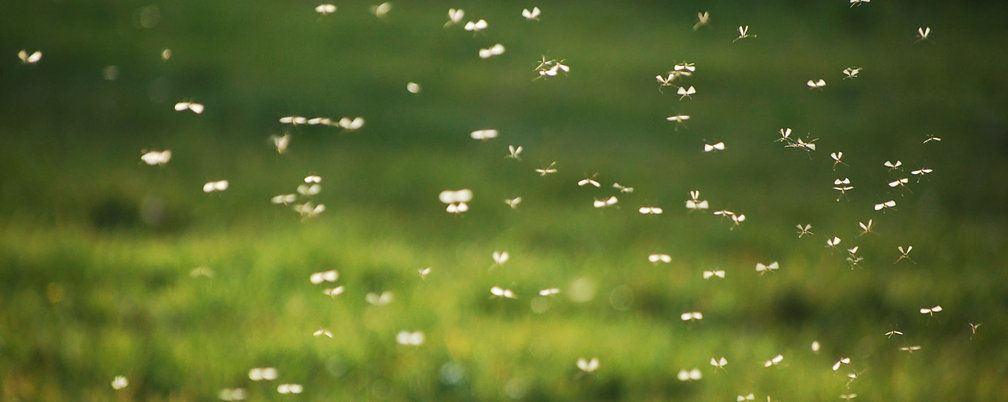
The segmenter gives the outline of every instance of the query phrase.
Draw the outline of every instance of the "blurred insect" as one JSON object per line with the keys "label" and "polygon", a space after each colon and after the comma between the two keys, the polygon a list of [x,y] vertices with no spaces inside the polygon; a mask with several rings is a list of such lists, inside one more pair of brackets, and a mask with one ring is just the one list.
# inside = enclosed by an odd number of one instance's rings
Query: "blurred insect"
{"label": "blurred insect", "polygon": [[371,7],[372,14],[379,18],[383,18],[390,12],[392,8],[392,4],[389,2],[384,2],[377,5]]}
{"label": "blurred insect", "polygon": [[671,262],[671,256],[667,254],[650,254],[647,260],[653,264],[664,263],[666,264]]}
{"label": "blurred insect", "polygon": [[527,9],[522,9],[522,16],[527,20],[533,21],[537,21],[542,11],[537,7],[533,7],[531,10]]}
{"label": "blurred insect", "polygon": [[884,202],[875,204],[874,206],[874,210],[877,211],[882,211],[886,209],[890,209],[895,207],[897,203],[893,200],[889,200]]}
{"label": "blurred insect", "polygon": [[806,84],[809,89],[821,89],[825,87],[826,83],[824,79],[820,79],[816,80],[808,80]]}
{"label": "blurred insect", "polygon": [[778,354],[772,358],[766,361],[765,360],[764,367],[768,368],[780,364],[783,360],[784,358],[782,354]]}
{"label": "blurred insect", "polygon": [[926,175],[932,173],[933,170],[929,168],[923,167],[922,168],[915,170],[911,171],[910,174],[914,176],[917,176],[917,182],[921,182],[919,181]]}
{"label": "blurred insect", "polygon": [[[838,397],[841,399],[847,400],[854,399],[857,397],[857,393],[850,393],[846,394],[842,394]],[[867,0],[855,0],[861,2],[865,2],[869,0]]]}
{"label": "blurred insect", "polygon": [[930,316],[933,316],[935,312],[936,313],[943,311],[942,307],[940,305],[936,305],[932,307],[924,307],[919,309],[920,314],[926,314]]}
{"label": "blurred insect", "polygon": [[674,116],[669,116],[665,119],[668,121],[676,123],[676,127],[685,126],[685,122],[689,120],[690,119],[690,115],[672,115]]}
{"label": "blurred insect", "polygon": [[338,271],[334,270],[326,270],[328,271],[316,272],[311,274],[309,279],[311,284],[321,284],[325,282],[336,282],[339,277]]}
{"label": "blurred insect", "polygon": [[488,48],[482,48],[478,50],[478,56],[482,59],[487,59],[491,57],[500,55],[505,53],[506,49],[502,44],[498,43]]}
{"label": "blurred insect", "polygon": [[539,77],[555,77],[561,72],[566,74],[570,72],[570,67],[562,62],[565,60],[548,60],[537,70],[539,74]]}
{"label": "blurred insect", "polygon": [[169,150],[165,150],[161,151],[149,151],[143,152],[141,156],[141,160],[148,165],[152,166],[159,165],[163,165],[167,164],[170,160],[172,156],[172,152]]}
{"label": "blurred insect", "polygon": [[795,226],[798,230],[797,234],[799,239],[807,235],[811,235],[813,234],[811,230],[812,229],[812,225],[811,224],[807,224],[803,225],[799,224]]}
{"label": "blurred insect", "polygon": [[322,328],[317,330],[313,332],[313,336],[316,337],[324,336],[329,338],[333,338],[333,336],[332,332],[326,329]]}
{"label": "blurred insect", "polygon": [[281,124],[288,124],[296,126],[307,123],[307,118],[300,116],[285,116],[278,119]]}
{"label": "blurred insect", "polygon": [[406,87],[407,91],[412,94],[416,94],[420,93],[422,89],[420,84],[419,84],[415,82],[407,82]]}
{"label": "blurred insect", "polygon": [[307,124],[310,125],[324,125],[331,126],[332,124],[332,119],[327,117],[315,117],[307,120]]}
{"label": "blurred insect", "polygon": [[[473,32],[478,32],[482,31],[490,25],[483,19],[476,21],[470,21],[466,23],[464,27],[466,31]],[[448,16],[451,17],[451,15],[449,12]]]}
{"label": "blurred insect", "polygon": [[850,0],[850,7],[859,6],[865,3],[869,3],[871,1],[869,0]]}
{"label": "blurred insect", "polygon": [[723,270],[712,270],[708,271],[703,271],[702,275],[703,279],[707,280],[713,277],[724,279],[726,275],[725,271]]}
{"label": "blurred insect", "polygon": [[448,16],[449,20],[443,26],[446,27],[453,25],[459,24],[462,20],[464,16],[464,10],[458,9],[450,8],[448,12]]}
{"label": "blurred insect", "polygon": [[659,91],[662,92],[662,88],[671,87],[673,82],[676,78],[676,74],[670,73],[666,77],[659,75],[656,76],[656,79],[659,85]]}
{"label": "blurred insect", "polygon": [[837,362],[833,364],[832,369],[834,372],[838,370],[843,365],[848,365],[851,363],[851,359],[848,357],[841,357]]}
{"label": "blurred insect", "polygon": [[688,88],[684,87],[679,87],[677,91],[677,94],[681,96],[680,100],[686,99],[684,98],[689,98],[696,93],[695,87],[693,86],[689,86]]}
{"label": "blurred insect", "polygon": [[250,380],[255,381],[268,381],[275,380],[278,376],[278,372],[276,368],[270,367],[264,367],[260,368],[253,368],[249,370],[248,376]]}
{"label": "blurred insect", "polygon": [[555,295],[560,293],[560,290],[557,288],[546,288],[548,289],[543,289],[538,292],[539,296],[547,297]]}
{"label": "blurred insect", "polygon": [[837,166],[840,165],[848,165],[842,161],[843,156],[843,152],[839,152],[836,152],[830,153],[830,157],[834,160],[833,166],[833,170],[836,170]]}
{"label": "blurred insect", "polygon": [[280,384],[277,388],[277,392],[281,394],[301,394],[303,391],[303,386],[300,384]]}
{"label": "blurred insect", "polygon": [[126,377],[119,375],[121,376],[115,376],[110,385],[115,390],[121,390],[125,388],[129,385],[129,381]]}
{"label": "blurred insect", "polygon": [[910,244],[906,246],[898,246],[897,248],[900,254],[898,258],[895,263],[897,263],[903,260],[907,260],[914,264],[914,262],[909,255],[913,248]]}
{"label": "blurred insect", "polygon": [[705,210],[709,208],[709,204],[708,201],[699,199],[701,193],[697,190],[692,190],[688,193],[690,194],[690,199],[686,200],[685,204],[687,209],[691,211],[698,210]]}
{"label": "blurred insect", "polygon": [[172,50],[168,48],[164,48],[161,53],[161,57],[163,61],[168,61],[172,56]]}
{"label": "blurred insect", "polygon": [[506,158],[510,159],[521,160],[520,155],[523,151],[523,147],[521,146],[508,145],[508,150],[509,152]]}
{"label": "blurred insect", "polygon": [[297,192],[302,195],[307,196],[313,196],[318,194],[321,190],[321,186],[318,181],[312,181],[312,179],[318,176],[310,176],[305,178],[305,184],[300,184],[297,188]]}
{"label": "blurred insect", "polygon": [[695,31],[704,26],[709,24],[710,19],[710,15],[708,11],[698,12],[697,16],[698,20],[692,28]]}
{"label": "blurred insect", "polygon": [[547,166],[543,168],[535,169],[536,172],[542,177],[546,176],[550,174],[553,174],[557,172],[556,165],[556,161],[553,161]]}
{"label": "blurred insect", "polygon": [[202,114],[204,110],[204,106],[203,104],[190,101],[181,101],[174,104],[174,111],[183,111],[188,110],[194,113],[198,114]]}
{"label": "blurred insect", "polygon": [[218,393],[218,399],[228,402],[233,401],[241,401],[247,399],[247,391],[243,388],[223,388]]}
{"label": "blurred insect", "polygon": [[894,162],[886,160],[883,164],[884,167],[888,168],[891,172],[897,170],[901,170],[902,165],[902,161],[898,160]]}
{"label": "blurred insect", "polygon": [[746,395],[738,395],[735,402],[753,401],[755,400],[754,394],[750,393]]}
{"label": "blurred insect", "polygon": [[394,297],[392,293],[388,291],[384,291],[379,294],[379,293],[370,292],[365,295],[365,301],[372,305],[377,306],[384,306],[389,304],[393,301]]}
{"label": "blurred insect", "polygon": [[476,140],[484,141],[498,137],[498,130],[494,129],[480,129],[471,132],[470,137]]}
{"label": "blurred insect", "polygon": [[426,279],[427,276],[432,272],[432,268],[430,267],[425,267],[418,270],[418,273],[421,278],[422,279]]}
{"label": "blurred insect", "polygon": [[337,286],[339,287],[332,288],[328,288],[323,290],[323,294],[332,298],[334,298],[344,293],[346,287],[342,286]]}
{"label": "blurred insect", "polygon": [[981,323],[968,323],[969,327],[971,331],[971,339],[973,334],[974,336],[980,327],[983,324]]}
{"label": "blurred insect", "polygon": [[316,12],[324,16],[336,12],[338,6],[331,4],[320,4],[314,8],[315,12]]}
{"label": "blurred insect", "polygon": [[739,34],[739,36],[732,42],[734,43],[740,40],[750,38],[756,38],[756,35],[750,35],[749,32],[749,26],[739,26],[737,30]]}
{"label": "blurred insect", "polygon": [[459,190],[445,190],[439,193],[439,200],[446,205],[446,211],[451,214],[463,213],[468,211],[468,204],[471,200],[473,195],[472,191],[468,189],[463,189]]}
{"label": "blurred insect", "polygon": [[578,358],[576,362],[576,367],[582,371],[586,373],[590,373],[595,371],[600,367],[600,363],[598,358],[593,357],[589,359],[585,358]]}
{"label": "blurred insect", "polygon": [[905,185],[909,183],[909,178],[901,178],[894,181],[888,183],[889,187],[893,188],[898,187],[905,187]]}
{"label": "blurred insect", "polygon": [[[476,130],[469,134],[470,137],[475,140],[485,141],[490,140],[496,138],[498,133],[497,130],[491,129],[483,129],[481,130]],[[519,150],[518,153],[522,153]]]}
{"label": "blurred insect", "polygon": [[397,332],[396,339],[397,343],[401,345],[410,346],[418,346],[422,345],[425,341],[425,336],[423,332],[419,331],[404,331]]}
{"label": "blurred insect", "polygon": [[689,321],[702,320],[704,315],[700,312],[683,312],[680,317],[682,321]]}
{"label": "blurred insect", "polygon": [[883,334],[888,338],[890,339],[894,337],[895,336],[902,336],[903,332],[894,329],[894,330],[887,331],[887,332]]}
{"label": "blurred insect", "polygon": [[840,194],[836,200],[838,202],[845,196],[847,191],[854,189],[854,187],[848,177],[842,179],[835,179],[833,189],[839,192]]}
{"label": "blurred insect", "polygon": [[931,28],[929,27],[919,27],[917,31],[918,36],[918,42],[923,41],[928,39],[931,33]]}
{"label": "blurred insect", "polygon": [[782,128],[778,130],[781,137],[775,141],[780,142],[790,142],[790,136],[792,133],[792,129],[790,128]]}
{"label": "blurred insect", "polygon": [[929,135],[923,142],[923,144],[926,144],[930,142],[941,142],[942,140],[941,138],[933,135]]}
{"label": "blurred insect", "polygon": [[718,359],[712,357],[710,360],[710,364],[714,367],[719,369],[723,369],[728,363],[727,359],[723,356],[719,358],[716,358]]}
{"label": "blurred insect", "polygon": [[696,68],[694,63],[686,62],[684,62],[674,65],[671,74],[677,77],[689,77],[695,72]]}
{"label": "blurred insect", "polygon": [[859,246],[855,246],[847,250],[848,255],[845,260],[851,265],[852,269],[856,266],[864,259],[858,255]]}
{"label": "blurred insect", "polygon": [[508,251],[497,251],[495,250],[492,254],[492,258],[495,265],[500,266],[507,262],[510,257]]}
{"label": "blurred insect", "polygon": [[581,187],[588,185],[590,185],[594,187],[599,188],[601,187],[600,183],[593,179],[599,174],[597,173],[596,173],[591,176],[580,180],[577,183],[578,186]]}
{"label": "blurred insect", "polygon": [[826,247],[830,248],[834,248],[842,242],[842,241],[839,237],[833,236],[835,237],[829,238],[827,239],[826,243]]}
{"label": "blurred insect", "polygon": [[202,188],[203,192],[206,193],[221,192],[227,190],[229,186],[229,180],[220,180],[218,181],[211,181],[204,184]]}
{"label": "blurred insect", "polygon": [[190,277],[195,278],[201,278],[199,277],[208,278],[213,278],[215,275],[214,271],[208,267],[204,266],[200,266],[195,268],[190,271]]}
{"label": "blurred insect", "polygon": [[821,346],[819,342],[814,340],[811,344],[810,347],[811,351],[814,353],[818,353],[821,347]]}
{"label": "blurred insect", "polygon": [[842,71],[845,76],[844,79],[853,79],[858,78],[859,74],[862,69],[861,67],[850,67],[846,68]]}
{"label": "blurred insect", "polygon": [[512,290],[504,288],[497,286],[495,286],[490,289],[490,294],[494,297],[507,298],[512,299],[516,299],[516,298]]}
{"label": "blurred insect", "polygon": [[757,263],[755,267],[756,272],[762,275],[768,272],[775,271],[779,269],[779,262],[775,261],[769,264]]}
{"label": "blurred insect", "polygon": [[27,50],[21,49],[18,53],[18,57],[23,64],[36,64],[41,60],[43,55],[41,51],[37,50],[29,54]]}
{"label": "blurred insect", "polygon": [[722,216],[727,218],[737,225],[745,221],[745,214],[736,214],[735,212],[727,210],[720,210],[713,213],[716,216]]}
{"label": "blurred insect", "polygon": [[639,213],[645,215],[659,215],[663,213],[663,209],[659,207],[649,206],[643,206],[639,208]]}
{"label": "blurred insect", "polygon": [[816,146],[815,142],[819,139],[818,138],[812,139],[808,139],[796,138],[795,141],[784,146],[788,148],[793,148],[800,149],[808,151],[816,151]]}
{"label": "blurred insect", "polygon": [[295,212],[298,212],[304,219],[312,218],[316,217],[326,210],[325,204],[314,204],[310,202],[305,202],[305,203],[296,205],[294,208]]}
{"label": "blurred insect", "polygon": [[595,199],[593,202],[593,206],[596,208],[604,208],[612,206],[618,204],[618,200],[616,196],[611,196],[606,199]]}
{"label": "blurred insect", "polygon": [[874,220],[870,219],[867,223],[863,222],[858,222],[858,226],[861,230],[860,236],[872,233],[873,225],[873,221]]}
{"label": "blurred insect", "polygon": [[346,117],[342,117],[338,123],[339,127],[340,127],[346,131],[355,131],[359,129],[364,126],[365,120],[361,117],[352,117],[354,118]]}
{"label": "blurred insect", "polygon": [[505,199],[504,201],[510,208],[515,209],[522,201],[522,197],[513,197],[515,198]]}
{"label": "blurred insect", "polygon": [[900,350],[911,354],[915,351],[921,350],[921,346],[917,345],[909,345],[901,347],[900,346]]}
{"label": "blurred insect", "polygon": [[621,193],[631,193],[635,190],[634,189],[633,187],[627,187],[615,182],[614,182],[612,186],[612,187],[616,189]]}
{"label": "blurred insect", "polygon": [[276,204],[288,205],[289,204],[295,202],[297,198],[297,194],[280,194],[282,195],[277,195],[271,198],[271,203]]}
{"label": "blurred insect", "polygon": [[699,369],[695,368],[694,369],[688,370],[683,369],[679,371],[677,375],[677,379],[681,381],[696,381],[702,379],[702,373]]}
{"label": "blurred insect", "polygon": [[290,143],[291,137],[289,133],[285,133],[281,136],[272,135],[270,138],[278,154],[281,154],[285,153]]}
{"label": "blurred insect", "polygon": [[704,144],[704,152],[721,151],[725,150],[726,146],[725,146],[724,142],[717,142],[719,143],[711,144]]}

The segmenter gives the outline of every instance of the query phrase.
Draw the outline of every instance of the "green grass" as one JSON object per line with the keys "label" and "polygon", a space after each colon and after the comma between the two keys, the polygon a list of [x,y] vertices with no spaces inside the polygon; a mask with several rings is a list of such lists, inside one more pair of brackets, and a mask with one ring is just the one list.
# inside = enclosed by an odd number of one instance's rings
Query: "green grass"
{"label": "green grass", "polygon": [[[541,23],[522,22],[519,4],[472,1],[439,5],[397,3],[386,21],[367,15],[367,3],[338,3],[338,13],[319,19],[310,3],[240,4],[191,1],[159,5],[160,24],[140,30],[132,20],[143,3],[21,4],[0,17],[0,51],[12,57],[0,64],[0,169],[0,391],[3,400],[212,401],[221,388],[246,387],[252,400],[281,400],[273,384],[252,383],[246,376],[251,367],[276,366],[282,381],[305,384],[302,400],[732,400],[741,393],[787,401],[834,400],[853,391],[863,400],[1005,400],[1008,351],[1002,344],[1008,291],[1004,246],[1008,187],[999,182],[1008,170],[1006,66],[998,36],[1008,9],[1001,4],[873,4],[851,9],[842,1],[794,6],[651,2],[544,4]],[[365,116],[368,124],[358,133],[299,126],[288,154],[276,155],[267,138],[284,130],[275,120],[285,114]],[[324,215],[306,222],[268,198],[292,191],[309,172],[323,176]],[[696,96],[687,102],[657,91],[652,76],[683,60],[697,63]],[[888,190],[883,160],[936,171],[904,194]],[[706,214],[689,214],[680,206],[694,188],[715,207],[742,211],[749,219],[737,228]],[[436,193],[465,186],[476,193],[470,212],[460,217],[445,215]],[[441,27],[448,6],[491,22],[484,36]],[[574,71],[566,79],[532,80],[535,61],[543,54],[567,59]],[[816,154],[787,150],[774,141],[781,126],[821,139]],[[832,233],[862,248],[863,265],[853,270],[823,243]],[[336,268],[347,293],[330,300],[307,276]],[[594,210],[591,199],[609,194],[613,180],[636,188],[614,210]],[[140,165],[139,149],[172,148],[172,163],[159,168]],[[394,334],[404,329],[425,331],[427,342],[417,349],[398,346]],[[208,105],[203,116],[174,113],[171,103],[192,97]],[[850,356],[860,377],[852,383],[829,368],[839,356]],[[850,176],[857,189],[838,203],[828,185],[837,177]],[[46,55],[37,66],[21,66],[13,56],[20,48],[41,48]],[[479,61],[475,49],[500,42],[508,49],[499,59]],[[200,193],[202,182],[229,178],[232,188],[214,196]],[[485,143],[468,140],[470,130],[500,128],[502,138]],[[598,373],[579,374],[574,361],[594,355],[602,361]],[[696,11],[711,9],[712,25],[696,33],[689,29]],[[364,294],[387,290],[396,298],[386,307],[368,305]],[[518,300],[491,300],[487,290],[496,284],[515,290]],[[695,366],[704,370],[703,381],[682,384],[675,373]],[[757,38],[731,45],[735,25],[750,25]],[[577,188],[575,181],[598,171],[604,190]],[[676,130],[663,118],[672,113],[692,114],[688,128]],[[922,24],[934,27],[934,38],[914,45],[913,31]],[[833,172],[827,153],[841,149],[850,165]],[[895,263],[898,245],[912,244],[914,263]],[[759,277],[754,264],[780,260],[781,271]],[[703,281],[700,273],[715,266],[728,271],[724,281]],[[852,64],[864,67],[861,79],[843,81],[839,71]],[[525,145],[523,161],[505,160],[506,144]],[[729,146],[722,155],[703,154],[702,144],[722,140]],[[652,266],[645,257],[658,251],[671,254],[673,264]],[[808,92],[803,82],[822,76],[829,82],[823,92]],[[893,197],[898,210],[875,214],[870,205]],[[877,233],[859,237],[856,222],[874,218]],[[532,170],[558,160],[559,173],[542,179]],[[491,269],[493,250],[509,250],[513,260]],[[102,81],[101,69],[113,63],[121,69],[118,81]],[[659,218],[637,215],[638,205],[664,206]],[[108,383],[118,374],[129,377],[130,387],[116,393]],[[534,296],[539,289],[556,286],[564,292],[549,301]],[[793,226],[812,222],[815,235],[798,240]],[[683,324],[678,314],[696,310],[706,315],[701,322]],[[782,366],[766,370],[761,363],[779,352],[786,356]],[[725,355],[730,363],[722,372],[707,365],[710,357]],[[946,310],[930,319],[916,310],[935,303]],[[423,93],[411,97],[403,88],[408,80],[422,83]],[[189,276],[201,265],[214,270],[213,279]],[[518,194],[526,200],[514,211],[501,201]],[[334,339],[311,337],[322,326],[334,332]],[[882,334],[895,327],[907,334],[891,341]],[[920,144],[929,133],[943,137],[941,144]],[[897,349],[907,344],[923,346],[911,355]],[[175,54],[167,63],[158,58],[165,46]],[[426,265],[434,270],[425,280],[415,272]],[[813,339],[823,344],[817,355],[808,348]],[[967,323],[984,323],[973,336]]]}

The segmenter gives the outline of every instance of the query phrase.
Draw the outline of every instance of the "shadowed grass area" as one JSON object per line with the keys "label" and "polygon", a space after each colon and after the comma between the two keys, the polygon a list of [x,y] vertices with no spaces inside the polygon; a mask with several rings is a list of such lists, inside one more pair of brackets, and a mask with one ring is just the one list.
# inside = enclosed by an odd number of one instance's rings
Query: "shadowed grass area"
{"label": "shadowed grass area", "polygon": [[[997,39],[1008,11],[1002,4],[868,4],[850,9],[843,1],[793,5],[762,4],[546,2],[538,24],[520,19],[521,5],[472,0],[443,5],[397,2],[384,20],[368,14],[367,2],[339,3],[336,14],[320,17],[309,2],[266,3],[184,2],[19,3],[0,16],[0,76],[0,169],[0,346],[0,393],[4,400],[213,401],[222,388],[245,387],[251,400],[282,400],[277,383],[303,383],[305,400],[728,400],[752,392],[758,400],[832,400],[850,392],[865,400],[1005,400],[1008,351],[998,340],[1006,329],[1005,200],[1008,61]],[[308,173],[322,176],[324,214],[308,221],[269,199],[293,191]],[[659,91],[652,77],[685,60],[696,64],[694,99],[679,101],[674,87]],[[363,116],[368,122],[360,132],[277,124],[277,117],[288,115]],[[746,214],[743,225],[681,208],[695,188],[712,206]],[[486,17],[491,27],[477,35],[442,26],[448,6],[466,9],[466,20]],[[438,191],[470,187],[476,196],[464,216],[445,215]],[[566,59],[573,71],[567,77],[535,81],[534,66],[542,55]],[[344,294],[330,298],[307,280],[311,272],[338,269]],[[775,141],[782,126],[819,141],[813,154],[786,148]],[[593,209],[591,200],[613,194],[613,181],[636,188],[611,209]],[[168,166],[144,166],[139,150],[172,149]],[[278,367],[279,381],[254,384],[246,375],[251,367]],[[399,330],[423,330],[427,342],[418,348],[395,344]],[[935,172],[894,191],[886,183],[924,166]],[[207,104],[204,115],[174,112],[171,105],[184,98]],[[21,66],[13,56],[21,48],[44,50],[40,64]],[[267,138],[286,131],[294,136],[288,153],[278,156]],[[857,187],[839,202],[829,183],[848,176]],[[480,61],[475,50],[498,42],[508,47],[501,57]],[[502,138],[483,143],[468,138],[469,131],[498,128]],[[229,179],[228,191],[210,195],[199,192],[204,181]],[[602,364],[596,373],[581,373],[573,362],[596,355]],[[366,293],[391,291],[393,303],[378,307],[365,302]],[[711,10],[712,25],[691,32],[696,11]],[[737,25],[749,25],[757,37],[732,44]],[[703,380],[681,383],[677,372],[701,367]],[[492,285],[513,289],[516,300],[491,299]],[[865,261],[851,268],[843,249],[856,245]],[[576,181],[597,172],[603,189],[577,187]],[[753,266],[779,260],[781,270],[760,276]],[[934,38],[914,44],[917,26],[932,26]],[[666,213],[650,217],[636,213],[641,205],[661,205]],[[533,170],[557,160],[558,174],[540,178]],[[520,161],[506,159],[507,144],[526,146]],[[116,392],[108,384],[115,375],[126,375],[131,385]],[[829,83],[822,91],[808,91],[803,82],[822,77]],[[508,250],[512,260],[492,267],[493,250]],[[799,239],[793,226],[811,222],[815,234]],[[665,121],[670,114],[692,115],[685,128]],[[843,81],[841,69],[863,66],[860,78]],[[875,213],[871,205],[893,198],[897,209]],[[645,257],[666,252],[673,262],[654,266]],[[703,153],[703,144],[725,141],[724,153]],[[726,279],[703,280],[702,271],[725,269]],[[701,310],[703,321],[684,323],[679,314]],[[913,245],[912,260],[894,263],[904,245]],[[903,173],[886,172],[885,160],[902,160]],[[858,221],[874,221],[874,233],[859,236]],[[831,169],[833,151],[844,151],[846,165]],[[844,355],[854,363],[834,373],[829,367]],[[945,311],[929,318],[917,309],[937,304]],[[119,67],[117,80],[101,79],[106,65]],[[562,290],[553,299],[534,295],[549,286]],[[762,367],[776,353],[786,356],[777,368]],[[834,234],[844,240],[836,251],[823,246]],[[730,362],[722,371],[707,362],[722,355]],[[408,80],[422,84],[421,94],[406,93]],[[332,330],[333,338],[311,336],[319,327]],[[929,134],[943,137],[940,143],[921,144]],[[515,210],[502,200],[522,196]],[[888,340],[892,328],[906,335]]]}

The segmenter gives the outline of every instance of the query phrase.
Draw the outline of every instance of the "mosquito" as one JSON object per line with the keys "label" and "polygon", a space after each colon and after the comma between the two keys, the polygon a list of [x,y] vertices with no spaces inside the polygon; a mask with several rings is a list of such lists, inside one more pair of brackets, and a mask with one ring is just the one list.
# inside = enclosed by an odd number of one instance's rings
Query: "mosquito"
{"label": "mosquito", "polygon": [[750,35],[749,32],[749,26],[739,26],[737,30],[739,34],[739,36],[731,43],[734,43],[740,40],[750,38],[756,38],[756,35]]}
{"label": "mosquito", "polygon": [[797,226],[796,224],[798,238],[801,238],[807,235],[811,235],[814,233],[810,230],[812,229],[812,225],[811,224],[807,224],[803,225],[799,224]]}
{"label": "mosquito", "polygon": [[704,11],[702,12],[698,12],[697,16],[698,20],[696,24],[692,28],[695,32],[700,28],[709,24],[710,18],[709,11]]}
{"label": "mosquito", "polygon": [[866,222],[868,223],[862,222],[858,222],[858,225],[861,230],[861,232],[858,236],[866,235],[867,234],[872,233],[873,225],[873,219],[868,219],[870,220]]}
{"label": "mosquito", "polygon": [[835,171],[838,165],[847,165],[846,163],[842,161],[842,160],[844,153],[839,151],[837,152],[830,153],[830,158],[834,161],[833,166],[833,170]]}
{"label": "mosquito", "polygon": [[903,260],[907,260],[912,263],[916,264],[909,255],[913,248],[910,244],[906,246],[898,246],[897,248],[900,254],[898,258],[894,263],[898,263]]}

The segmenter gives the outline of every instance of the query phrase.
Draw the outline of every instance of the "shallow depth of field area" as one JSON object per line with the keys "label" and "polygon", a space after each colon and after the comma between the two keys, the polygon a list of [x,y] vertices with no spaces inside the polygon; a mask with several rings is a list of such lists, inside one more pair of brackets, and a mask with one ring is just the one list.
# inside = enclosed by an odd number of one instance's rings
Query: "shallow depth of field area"
{"label": "shallow depth of field area", "polygon": [[[316,2],[184,1],[37,1],[6,4],[0,18],[0,397],[5,401],[204,401],[243,396],[249,401],[412,400],[671,400],[734,401],[751,393],[757,401],[829,401],[843,397],[872,401],[1008,401],[1008,272],[1005,243],[1008,238],[1008,58],[1003,41],[1008,7],[1001,3],[816,1],[812,2],[604,1],[518,3],[483,0],[451,3],[398,1],[380,18],[368,2],[340,1],[329,16],[315,12]],[[283,116],[364,117],[360,129],[279,123]],[[321,193],[284,206],[271,203],[273,196],[295,193],[307,175],[320,176]],[[461,188],[474,193],[466,213],[448,214],[438,193]],[[686,61],[697,70],[661,89],[655,77]],[[537,78],[541,58],[562,60],[571,72]],[[150,167],[139,158],[146,151],[171,149],[169,163]],[[703,212],[684,208],[692,189],[711,205]],[[293,210],[306,199],[326,209],[313,218]],[[252,381],[251,368],[276,368],[276,380]],[[420,346],[397,343],[400,331],[423,333]],[[312,273],[337,270],[336,283],[312,284]],[[203,193],[204,182],[228,179],[227,191]],[[180,100],[204,104],[202,114],[173,109]],[[465,10],[461,23],[445,27],[449,7]],[[482,33],[466,32],[463,24],[483,18],[489,25]],[[278,153],[270,136],[291,135],[287,152]],[[37,63],[19,61],[20,49],[43,51]],[[471,131],[498,129],[498,138],[474,141]],[[477,52],[498,43],[507,50],[486,60]],[[746,215],[743,223],[712,214],[720,209]],[[522,18],[522,7],[541,7],[537,22]],[[816,150],[786,146],[796,139],[815,140]],[[696,368],[703,378],[682,382],[679,371]],[[280,394],[281,384],[300,384],[301,394]],[[833,181],[845,178],[855,187],[841,195]],[[599,360],[594,371],[578,368],[579,358]],[[754,267],[776,261],[780,269],[761,274]],[[702,11],[709,11],[710,23],[692,30]],[[515,298],[493,297],[491,287],[510,290]],[[508,145],[524,147],[519,159],[508,158]],[[493,252],[507,250],[510,260],[496,265]],[[613,195],[619,202],[600,209],[592,205]],[[680,100],[679,86],[696,88],[692,97]],[[781,128],[793,129],[791,142],[779,142]],[[660,216],[639,213],[648,205],[663,208]],[[736,41],[739,26],[748,26],[751,37]],[[822,78],[827,86],[811,90],[805,82]],[[860,67],[858,77],[845,79],[844,68]],[[715,369],[709,360],[724,356],[728,365]],[[686,312],[702,312],[701,320],[683,321]],[[343,294],[329,297],[322,290],[339,286]],[[931,27],[928,39],[919,38],[918,27]],[[538,174],[555,160],[556,174]],[[577,183],[593,176],[601,188]],[[690,115],[682,125],[665,118]],[[503,200],[522,197],[514,209]]]}

